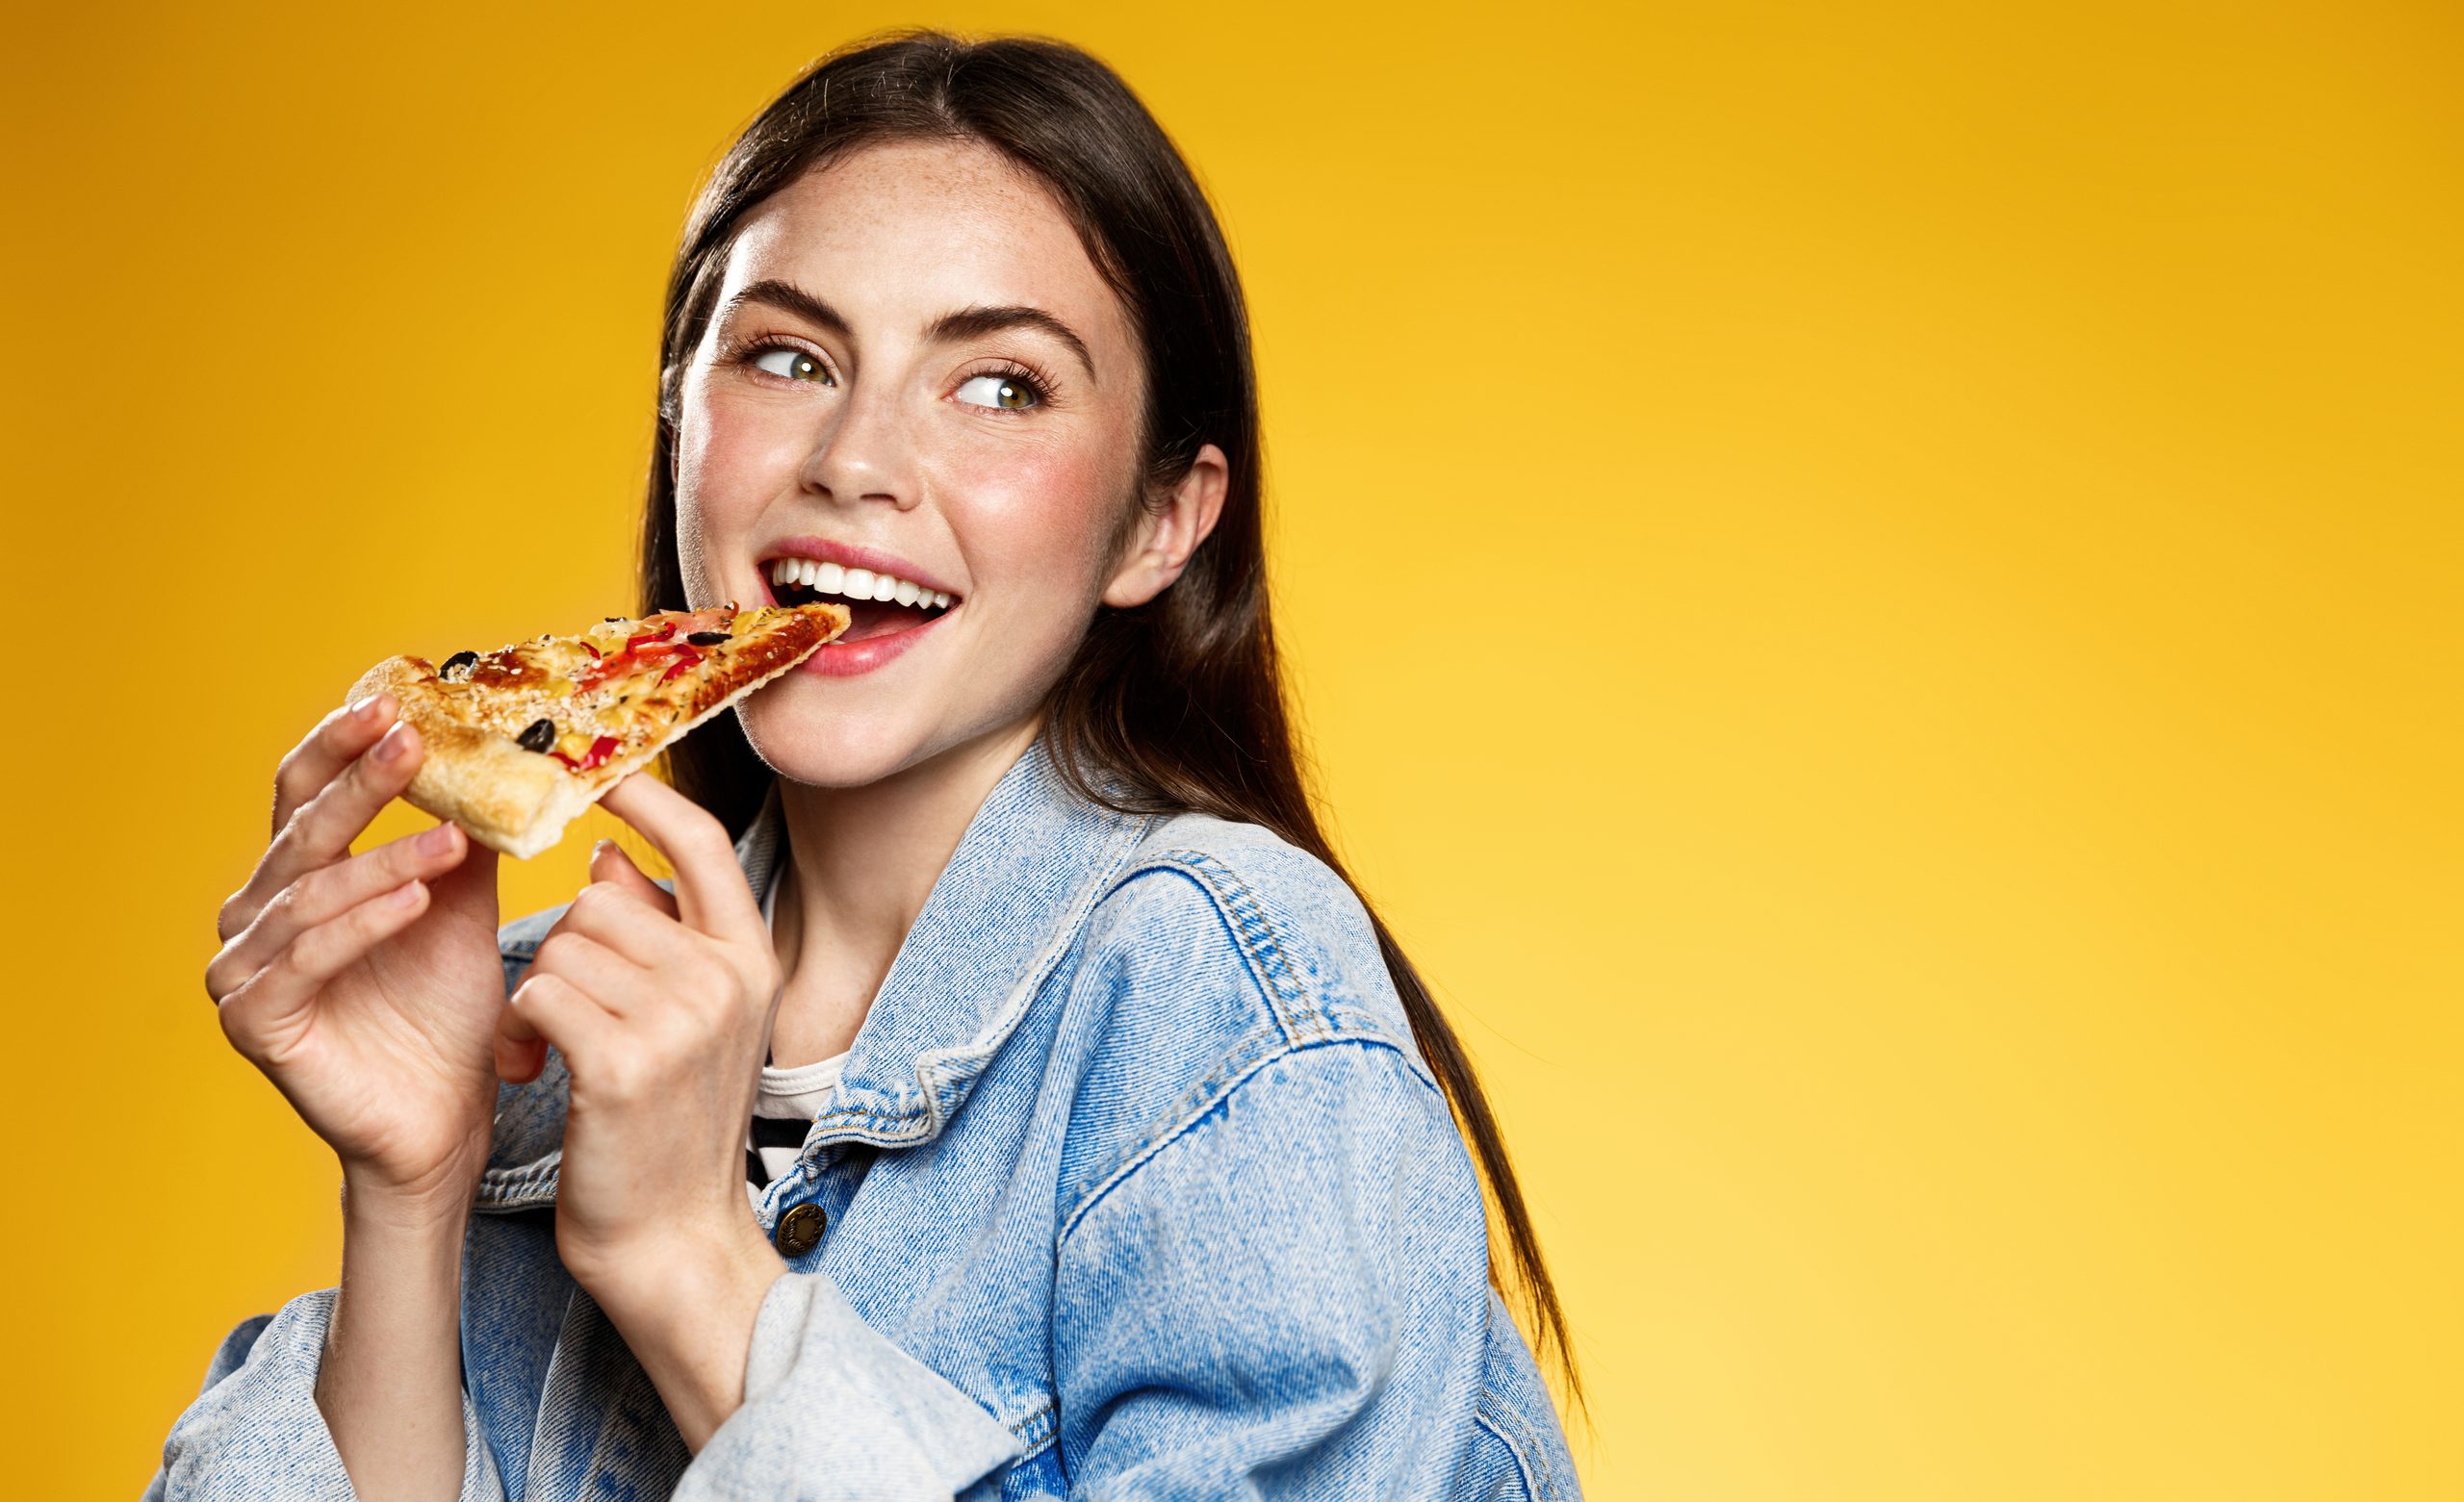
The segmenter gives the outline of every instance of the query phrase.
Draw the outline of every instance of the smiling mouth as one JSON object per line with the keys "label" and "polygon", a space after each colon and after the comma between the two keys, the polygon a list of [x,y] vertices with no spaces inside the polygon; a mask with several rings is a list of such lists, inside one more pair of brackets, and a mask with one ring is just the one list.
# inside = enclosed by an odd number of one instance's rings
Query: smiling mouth
{"label": "smiling mouth", "polygon": [[851,624],[835,642],[850,643],[916,628],[957,608],[960,599],[946,592],[933,591],[891,574],[802,557],[779,557],[760,566],[777,602],[788,606],[823,600],[843,604],[850,610]]}

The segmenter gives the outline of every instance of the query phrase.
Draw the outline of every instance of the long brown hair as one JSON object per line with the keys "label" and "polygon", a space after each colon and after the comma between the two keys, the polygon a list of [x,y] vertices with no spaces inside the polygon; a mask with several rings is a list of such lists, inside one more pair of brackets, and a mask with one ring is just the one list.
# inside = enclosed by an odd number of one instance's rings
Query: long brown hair
{"label": "long brown hair", "polygon": [[[1261,825],[1346,876],[1309,800],[1287,712],[1265,580],[1258,412],[1245,298],[1213,211],[1174,145],[1123,81],[1102,63],[1069,44],[1025,36],[970,40],[933,31],[904,31],[849,44],[815,64],[750,123],[698,195],[667,287],[656,437],[651,464],[641,562],[644,611],[685,608],[673,474],[679,393],[685,366],[706,330],[735,233],[745,215],[781,188],[861,146],[887,140],[960,140],[991,145],[1049,188],[1125,309],[1145,359],[1142,475],[1150,501],[1187,471],[1202,444],[1216,443],[1228,460],[1229,486],[1219,522],[1178,580],[1142,607],[1102,610],[1048,702],[1045,735],[1058,766],[1079,795],[1128,813],[1199,812]],[[1581,1395],[1565,1321],[1495,1117],[1461,1044],[1374,909],[1374,933],[1421,1050],[1445,1089],[1480,1168],[1514,1265],[1513,1292],[1544,1360],[1551,1355],[1578,1405]],[[723,717],[669,751],[674,781],[739,836],[760,806],[771,776],[733,717]]]}

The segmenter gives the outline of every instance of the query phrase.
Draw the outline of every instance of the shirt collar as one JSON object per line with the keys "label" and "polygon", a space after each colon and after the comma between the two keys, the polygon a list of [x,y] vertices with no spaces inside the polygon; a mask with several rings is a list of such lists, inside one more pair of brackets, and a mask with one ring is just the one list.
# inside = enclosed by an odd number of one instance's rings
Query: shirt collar
{"label": "shirt collar", "polygon": [[[812,1144],[852,1139],[899,1148],[931,1140],[947,1125],[1154,820],[1105,809],[1070,790],[1040,736],[997,781],[966,828],[887,972],[853,1044],[831,1106],[818,1119]],[[560,1057],[552,1051],[540,1078],[500,1101],[497,1149],[479,1185],[478,1209],[517,1209],[553,1201],[569,1080]],[[767,900],[789,854],[780,788],[775,779],[758,812],[734,848],[755,898]]]}

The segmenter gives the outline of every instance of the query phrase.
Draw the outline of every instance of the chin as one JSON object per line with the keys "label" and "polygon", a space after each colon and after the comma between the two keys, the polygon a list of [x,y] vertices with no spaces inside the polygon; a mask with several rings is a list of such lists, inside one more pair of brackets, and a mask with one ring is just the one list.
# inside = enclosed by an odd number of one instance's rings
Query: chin
{"label": "chin", "polygon": [[739,711],[748,740],[763,761],[783,777],[803,784],[837,788],[859,787],[879,781],[928,758],[938,749],[928,729],[898,715],[834,714],[812,705],[800,707],[771,703],[752,708],[750,700]]}

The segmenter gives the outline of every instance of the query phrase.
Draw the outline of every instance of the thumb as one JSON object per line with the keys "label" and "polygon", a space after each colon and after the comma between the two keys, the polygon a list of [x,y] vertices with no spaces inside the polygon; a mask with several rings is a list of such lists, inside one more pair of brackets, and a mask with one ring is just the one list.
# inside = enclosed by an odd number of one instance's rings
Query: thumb
{"label": "thumb", "polygon": [[678,917],[680,910],[677,899],[651,879],[614,841],[602,838],[593,849],[588,870],[593,879],[611,881],[629,890],[672,918]]}

